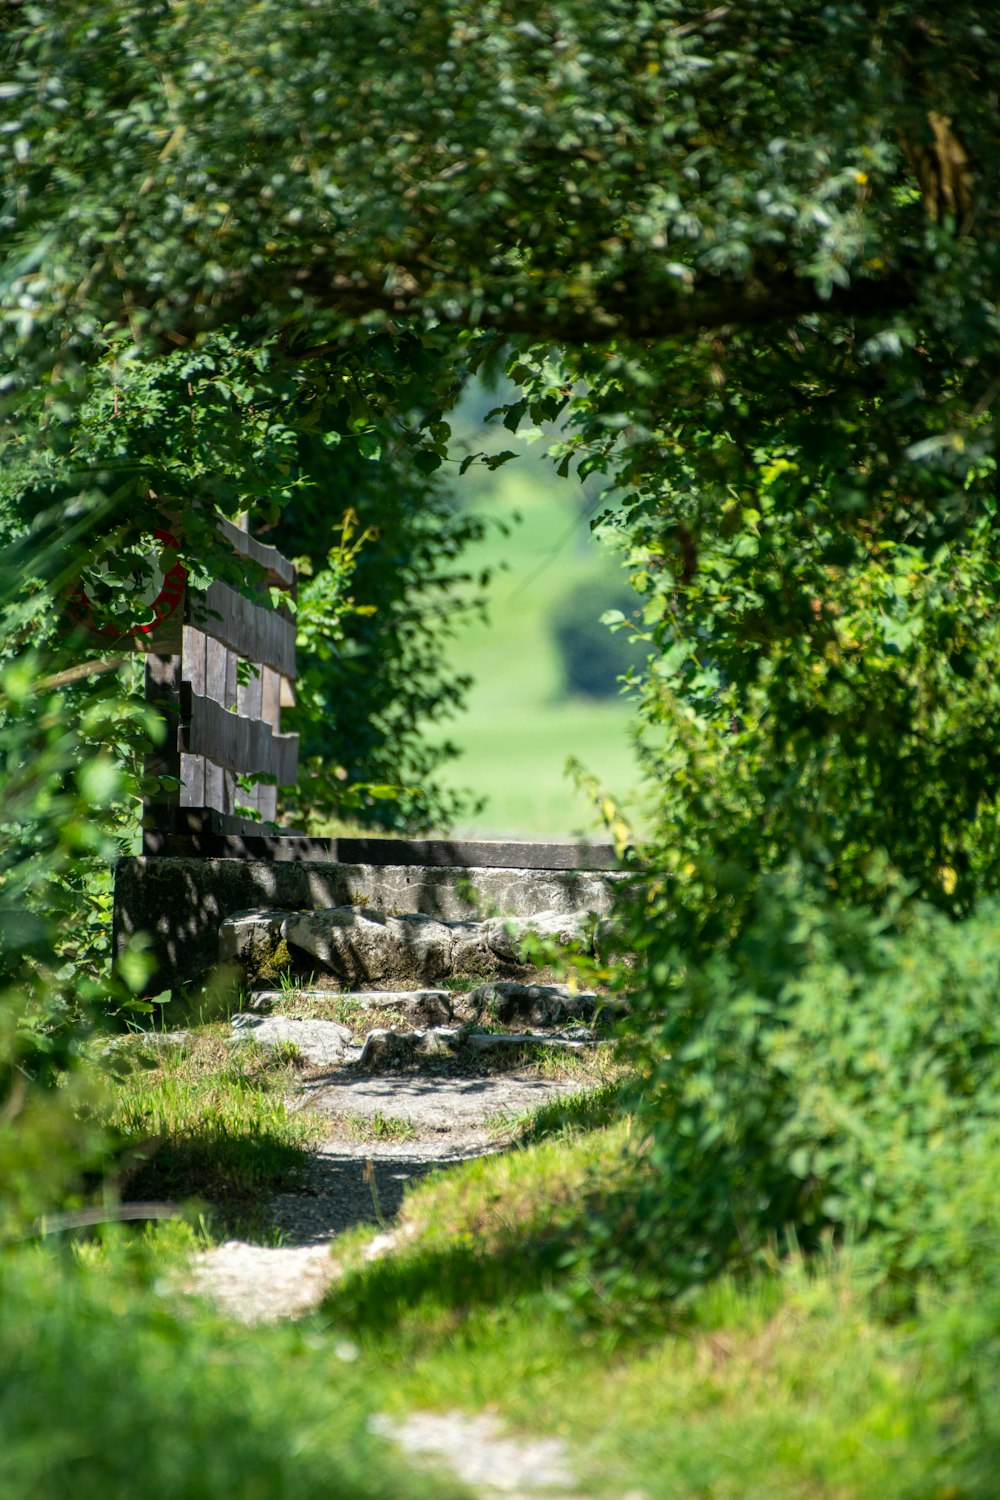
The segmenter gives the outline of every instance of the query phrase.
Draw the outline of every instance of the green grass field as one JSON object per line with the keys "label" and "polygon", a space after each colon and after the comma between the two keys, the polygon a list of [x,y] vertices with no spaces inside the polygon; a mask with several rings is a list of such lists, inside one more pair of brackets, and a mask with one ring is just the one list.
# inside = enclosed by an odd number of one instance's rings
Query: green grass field
{"label": "green grass field", "polygon": [[449,726],[448,736],[463,752],[442,777],[451,786],[469,787],[487,802],[474,824],[456,831],[497,836],[564,837],[601,834],[599,820],[587,798],[566,774],[567,759],[574,755],[617,799],[626,799],[639,782],[630,736],[631,709],[623,697],[596,699],[567,696],[549,618],[554,603],[575,587],[590,588],[596,572],[619,573],[619,566],[610,550],[593,539],[579,484],[560,480],[545,462],[527,454],[491,475],[473,468],[468,494],[458,491],[464,503],[485,516],[510,526],[506,536],[497,529],[467,557],[471,568],[494,567],[488,622],[468,621],[452,644],[451,665],[474,678],[466,714]]}

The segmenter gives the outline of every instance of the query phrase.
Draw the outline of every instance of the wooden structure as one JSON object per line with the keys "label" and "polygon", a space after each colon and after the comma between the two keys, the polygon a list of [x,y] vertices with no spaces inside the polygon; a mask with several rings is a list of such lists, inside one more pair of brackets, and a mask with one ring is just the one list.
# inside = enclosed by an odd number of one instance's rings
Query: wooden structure
{"label": "wooden structure", "polygon": [[[271,610],[216,579],[204,594],[187,593],[181,630],[175,634],[169,654],[150,652],[146,658],[146,698],[165,717],[167,732],[163,745],[146,759],[146,775],[168,779],[168,786],[153,793],[144,804],[144,852],[159,852],[164,837],[197,834],[232,835],[262,831],[260,823],[246,812],[259,814],[261,822],[274,825],[278,785],[293,785],[297,778],[298,736],[280,733],[280,709],[294,704],[295,624],[289,609]],[[222,521],[219,528],[236,553],[248,564],[248,579],[259,593],[275,587],[295,597],[295,567],[273,547],[262,544],[234,523]],[[271,782],[239,786],[237,777],[273,777]]]}

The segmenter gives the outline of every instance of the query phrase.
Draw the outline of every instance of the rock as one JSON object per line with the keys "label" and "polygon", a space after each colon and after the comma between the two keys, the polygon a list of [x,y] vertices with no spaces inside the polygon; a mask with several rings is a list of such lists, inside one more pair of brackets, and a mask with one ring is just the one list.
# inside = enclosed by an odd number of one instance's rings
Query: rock
{"label": "rock", "polygon": [[383,1029],[374,1030],[369,1034],[358,1061],[359,1068],[372,1070],[405,1066],[428,1057],[453,1055],[460,1045],[464,1034],[459,1029],[438,1027],[419,1031],[399,1032]]}
{"label": "rock", "polygon": [[500,980],[481,985],[464,996],[455,996],[464,1017],[472,1019],[495,1021],[505,1025],[519,1022],[534,1026],[559,1025],[572,1019],[590,1020],[603,1003],[594,992],[574,992],[569,986],[556,984],[536,984]]}
{"label": "rock", "polygon": [[312,1066],[323,1066],[345,1062],[346,1057],[356,1055],[356,1049],[351,1047],[351,1029],[336,1022],[300,1019],[282,1016],[250,1014],[243,1012],[232,1017],[233,1042],[252,1041],[263,1046],[274,1046],[291,1043],[295,1046],[300,1057]]}
{"label": "rock", "polygon": [[594,937],[594,951],[602,963],[613,962],[630,969],[635,967],[635,954],[629,952],[625,944],[620,920],[612,917],[604,917],[597,922]]}
{"label": "rock", "polygon": [[377,1071],[411,1066],[430,1057],[461,1057],[463,1053],[473,1056],[489,1052],[513,1052],[529,1047],[539,1050],[558,1048],[577,1051],[596,1044],[594,1034],[589,1028],[580,1025],[555,1033],[545,1032],[492,1033],[460,1028],[435,1027],[420,1031],[401,1032],[381,1029],[370,1032],[358,1062],[359,1068]]}
{"label": "rock", "polygon": [[509,1033],[467,1032],[463,1039],[463,1045],[472,1053],[513,1051],[528,1047],[537,1050],[563,1049],[577,1051],[595,1044],[595,1037],[590,1029],[582,1026],[570,1028],[558,1033],[521,1032]]}
{"label": "rock", "polygon": [[506,962],[518,964],[525,962],[526,939],[534,937],[559,946],[587,953],[591,950],[593,918],[588,912],[561,913],[550,911],[527,918],[493,918],[484,923],[486,942],[491,952]]}
{"label": "rock", "polygon": [[321,962],[343,981],[352,984],[424,982],[445,976],[451,971],[451,932],[447,924],[417,913],[389,917],[373,910],[348,906],[296,914],[285,919],[281,932],[288,942]]}
{"label": "rock", "polygon": [[109,1039],[101,1050],[101,1058],[115,1073],[124,1074],[141,1067],[156,1067],[167,1054],[183,1052],[193,1041],[193,1034],[187,1030],[131,1032]]}
{"label": "rock", "polygon": [[[448,1025],[454,1018],[454,996],[446,990],[425,988],[409,990],[382,990],[344,991],[339,997],[364,1010],[396,1011],[406,1019],[428,1025]],[[293,994],[299,1002],[315,1000],[321,1006],[338,997],[338,990],[303,988],[291,990],[260,990],[252,992],[247,998],[246,1009],[260,1013],[268,1013],[279,1007]]]}
{"label": "rock", "polygon": [[286,991],[258,990],[250,992],[246,999],[246,1006],[248,1010],[261,1014],[269,1013],[281,1001]]}
{"label": "rock", "polygon": [[187,1030],[172,1030],[159,1032],[151,1031],[132,1034],[141,1040],[141,1045],[148,1047],[157,1052],[176,1050],[182,1050],[193,1041],[193,1033]]}
{"label": "rock", "polygon": [[449,924],[452,938],[452,973],[458,977],[481,977],[495,972],[497,968],[497,958],[487,944],[486,924],[479,921],[457,921]]}
{"label": "rock", "polygon": [[288,913],[252,910],[235,913],[226,919],[219,928],[219,959],[221,963],[238,962],[255,973],[261,957],[274,951],[280,943],[282,923]]}
{"label": "rock", "polygon": [[133,857],[117,862],[115,884],[114,952],[120,953],[136,930],[148,933],[157,968],[151,993],[203,977],[216,961],[220,924],[250,910],[283,913],[350,905],[396,912],[423,911],[441,920],[479,919],[487,911],[505,911],[529,918],[533,913],[587,909],[601,915],[610,912],[615,889],[630,878],[618,872],[470,866],[461,859],[454,868],[415,865],[373,866],[303,858],[294,839],[287,839],[288,855],[269,861],[227,858]]}
{"label": "rock", "polygon": [[[225,958],[242,962],[250,974],[266,978],[295,963],[301,968],[313,959],[346,986],[428,985],[453,974],[463,977],[509,976],[525,966],[529,935],[565,948],[589,951],[594,918],[586,912],[562,913],[551,911],[535,917],[448,922],[418,913],[386,915],[372,909],[345,906],[293,913],[245,912],[227,920],[221,930],[220,951]],[[268,991],[261,983],[257,993]]]}

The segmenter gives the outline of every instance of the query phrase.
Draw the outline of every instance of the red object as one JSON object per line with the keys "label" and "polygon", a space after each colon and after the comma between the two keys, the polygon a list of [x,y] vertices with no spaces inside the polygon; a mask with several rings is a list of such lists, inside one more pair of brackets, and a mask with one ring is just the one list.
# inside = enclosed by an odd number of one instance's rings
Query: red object
{"label": "red object", "polygon": [[[94,619],[91,602],[83,588],[73,597],[68,604],[68,613],[75,622],[102,636],[117,640],[130,636],[151,634],[176,612],[182,601],[188,572],[178,560],[174,564],[165,574],[160,591],[150,607],[153,617],[151,621],[121,629],[112,624],[100,624]],[[152,535],[164,548],[178,550],[179,542],[173,534],[162,528],[155,528]]]}

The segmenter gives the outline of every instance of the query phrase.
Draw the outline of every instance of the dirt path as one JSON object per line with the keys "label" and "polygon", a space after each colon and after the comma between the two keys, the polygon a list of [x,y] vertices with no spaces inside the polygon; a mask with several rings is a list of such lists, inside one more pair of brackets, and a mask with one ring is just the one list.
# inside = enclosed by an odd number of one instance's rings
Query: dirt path
{"label": "dirt path", "polygon": [[[338,1271],[334,1243],[336,1235],[363,1222],[383,1227],[372,1249],[383,1254],[393,1245],[392,1222],[399,1210],[407,1184],[437,1169],[502,1148],[504,1124],[554,1098],[579,1088],[579,1080],[546,1078],[531,1070],[465,1075],[446,1070],[364,1075],[347,1066],[308,1073],[293,1104],[327,1118],[332,1136],[311,1154],[307,1191],[277,1194],[271,1201],[274,1220],[283,1242],[277,1247],[230,1241],[197,1255],[187,1289],[210,1298],[228,1315],[250,1324],[302,1316],[318,1304]],[[396,1131],[401,1139],[378,1138],[379,1134]]]}

